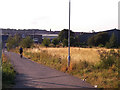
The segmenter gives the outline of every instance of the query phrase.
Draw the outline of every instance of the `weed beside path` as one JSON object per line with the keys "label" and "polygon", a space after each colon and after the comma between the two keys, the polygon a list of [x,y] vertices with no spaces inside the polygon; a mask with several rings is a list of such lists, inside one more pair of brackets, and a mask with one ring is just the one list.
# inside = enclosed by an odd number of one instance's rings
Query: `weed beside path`
{"label": "weed beside path", "polygon": [[2,54],[2,88],[12,88],[15,83],[14,81],[16,73],[15,72],[13,67],[10,62],[9,58],[6,56],[4,55],[6,54]]}

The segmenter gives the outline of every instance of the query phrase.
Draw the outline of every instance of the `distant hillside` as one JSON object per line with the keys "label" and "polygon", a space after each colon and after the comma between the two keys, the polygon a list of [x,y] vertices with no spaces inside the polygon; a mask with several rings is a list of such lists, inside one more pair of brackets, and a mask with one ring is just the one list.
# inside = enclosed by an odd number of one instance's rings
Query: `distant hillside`
{"label": "distant hillside", "polygon": [[[89,37],[90,38],[92,36],[97,34],[101,32],[95,32],[93,33],[84,33],[80,35],[79,34],[79,39],[80,43],[86,43]],[[118,29],[110,29],[112,30],[101,31],[103,32],[107,32],[109,36],[110,38],[113,32],[114,33],[116,37],[118,43],[120,46],[120,30]]]}
{"label": "distant hillside", "polygon": [[15,29],[1,29],[0,30],[2,30],[2,34],[7,35],[12,35],[12,36],[16,34],[25,34],[29,35],[33,34],[37,35],[42,34],[57,34],[61,31],[53,31],[49,30],[51,31],[37,29],[17,29],[19,30]]}

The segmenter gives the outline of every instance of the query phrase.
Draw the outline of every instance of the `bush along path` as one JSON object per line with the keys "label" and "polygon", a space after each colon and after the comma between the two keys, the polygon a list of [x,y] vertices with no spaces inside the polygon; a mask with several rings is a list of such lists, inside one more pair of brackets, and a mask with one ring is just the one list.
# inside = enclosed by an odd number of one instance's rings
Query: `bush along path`
{"label": "bush along path", "polygon": [[77,77],[78,77],[84,81],[85,81],[96,87],[101,88],[118,88],[120,84],[120,80],[118,78],[118,73],[120,70],[120,68],[118,64],[120,63],[120,50],[114,51],[116,50],[112,50],[108,52],[103,50],[104,51],[98,51],[100,55],[100,59],[101,59],[98,63],[94,64],[84,61],[80,61],[80,62],[76,64],[77,63],[71,63],[70,68],[67,69],[66,67],[67,65],[67,60],[63,60],[60,58],[56,56],[54,56],[54,57],[48,54],[47,51],[43,51],[38,53],[24,52],[24,56],[38,63],[48,66],[52,68],[54,68],[61,71],[66,72]]}
{"label": "bush along path", "polygon": [[12,62],[15,67],[15,69],[18,74],[16,76],[16,86],[15,84],[14,88],[94,88],[93,86],[88,83],[85,82],[80,79],[67,74],[48,67],[37,63],[30,60],[24,57],[22,58],[20,58],[20,55],[12,52],[6,52],[6,55],[9,56]]}
{"label": "bush along path", "polygon": [[15,78],[16,72],[15,72],[13,67],[11,63],[10,62],[9,58],[6,56],[4,55],[6,54],[2,54],[2,88],[12,88],[14,86],[15,82],[15,80],[14,82]]}

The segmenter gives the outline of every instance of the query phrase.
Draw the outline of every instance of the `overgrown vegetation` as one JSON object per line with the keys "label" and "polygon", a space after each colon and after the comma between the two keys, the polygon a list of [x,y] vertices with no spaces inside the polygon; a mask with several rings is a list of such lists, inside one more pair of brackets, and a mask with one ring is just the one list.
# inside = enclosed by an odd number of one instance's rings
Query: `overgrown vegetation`
{"label": "overgrown vegetation", "polygon": [[100,60],[99,64],[97,68],[99,68],[108,69],[108,68],[113,66],[114,64],[115,66],[117,71],[118,67],[118,64],[120,61],[119,62],[120,58],[120,50],[119,50],[115,52],[115,50],[111,50],[110,52],[107,52],[103,50],[104,51],[99,51],[100,56],[101,58],[101,62]]}
{"label": "overgrown vegetation", "polygon": [[85,61],[79,61],[79,63],[73,63],[73,61],[68,69],[67,68],[67,60],[65,59],[63,59],[57,56],[53,56],[48,53],[47,51],[43,50],[42,51],[38,53],[36,52],[37,53],[28,52],[24,52],[24,56],[25,56],[31,59],[36,62],[46,65],[61,71],[66,72],[70,74],[78,77],[85,80],[86,81],[93,85],[97,85],[99,89],[100,88],[118,88],[118,84],[120,84],[120,81],[118,79],[118,74],[119,68],[118,63],[120,63],[120,50],[114,51],[116,50],[107,51],[109,52],[102,50],[104,51],[98,51],[100,55],[101,60],[97,63],[95,64]]}
{"label": "overgrown vegetation", "polygon": [[36,53],[28,52],[24,52],[24,54],[23,55],[27,57],[28,58],[29,58],[34,61],[45,65],[49,66],[58,70],[60,70],[62,66],[65,66],[66,64],[66,60],[62,60],[61,58],[57,57],[53,57],[47,53],[48,52],[43,50],[41,53]]}
{"label": "overgrown vegetation", "polygon": [[13,67],[10,63],[10,61],[3,53],[2,56],[2,88],[12,88],[15,83],[14,82],[15,76],[16,74]]}

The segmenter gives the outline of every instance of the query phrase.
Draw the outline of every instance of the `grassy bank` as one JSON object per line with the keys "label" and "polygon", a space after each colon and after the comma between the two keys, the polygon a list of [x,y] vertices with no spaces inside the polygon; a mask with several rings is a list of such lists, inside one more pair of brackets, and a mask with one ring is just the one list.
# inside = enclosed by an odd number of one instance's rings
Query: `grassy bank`
{"label": "grassy bank", "polygon": [[15,74],[16,76],[16,74],[12,65],[11,64],[9,58],[8,60],[8,56],[7,58],[3,53],[2,55],[2,88],[12,88],[14,84]]}

